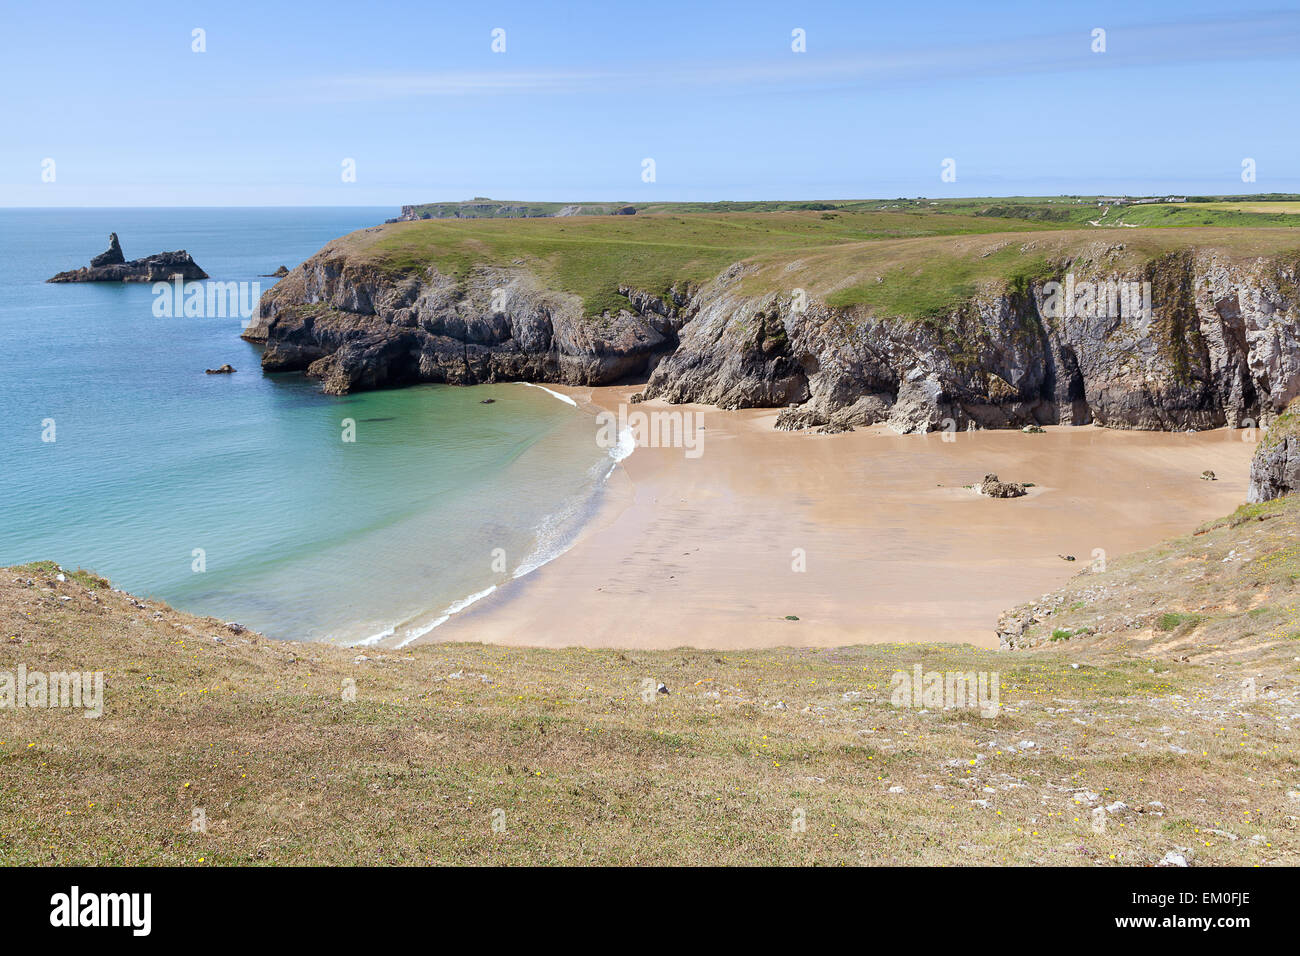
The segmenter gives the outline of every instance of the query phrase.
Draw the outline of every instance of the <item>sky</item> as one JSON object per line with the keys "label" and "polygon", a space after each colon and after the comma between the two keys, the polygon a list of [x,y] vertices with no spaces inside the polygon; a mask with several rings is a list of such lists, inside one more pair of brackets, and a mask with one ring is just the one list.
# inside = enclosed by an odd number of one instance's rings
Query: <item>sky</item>
{"label": "sky", "polygon": [[[471,198],[567,201],[737,200],[1084,194],[1216,194],[1300,191],[1300,3],[1104,2],[962,0],[802,2],[663,0],[550,3],[324,0],[302,3],[5,2],[0,15],[0,206],[129,206],[390,205]],[[1254,160],[1255,182],[1241,179],[1246,159]]]}

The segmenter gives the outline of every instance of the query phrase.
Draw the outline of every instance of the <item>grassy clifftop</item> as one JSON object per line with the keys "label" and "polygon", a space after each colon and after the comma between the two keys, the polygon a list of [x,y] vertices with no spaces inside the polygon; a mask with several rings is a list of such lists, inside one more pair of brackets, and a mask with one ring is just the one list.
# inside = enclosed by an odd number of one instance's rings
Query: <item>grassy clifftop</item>
{"label": "grassy clifftop", "polygon": [[[1005,284],[1050,273],[1052,260],[1109,250],[1117,267],[1192,247],[1211,247],[1227,255],[1256,256],[1300,250],[1300,233],[1290,228],[1220,228],[1120,229],[1091,227],[1075,220],[1080,207],[1068,206],[1064,222],[1037,216],[1035,209],[1057,209],[1041,200],[995,207],[972,200],[944,202],[844,203],[831,210],[787,208],[715,211],[700,204],[664,204],[648,207],[634,216],[587,216],[523,219],[439,219],[394,223],[352,234],[334,244],[336,249],[393,275],[417,274],[430,265],[458,278],[479,265],[527,268],[549,286],[581,297],[588,315],[628,307],[619,285],[662,294],[672,287],[708,281],[736,262],[751,262],[759,271],[744,288],[756,292],[801,287],[837,306],[862,306],[900,317],[916,317],[958,305],[983,283]],[[1282,216],[1285,226],[1300,226],[1300,216]],[[988,215],[989,209],[1009,209],[1016,215]]]}
{"label": "grassy clifftop", "polygon": [[[1285,500],[1226,519],[1206,531],[1090,576],[1054,625],[1076,633],[1031,651],[1008,654],[942,644],[737,652],[548,650],[438,644],[393,653],[278,642],[116,592],[95,576],[63,574],[49,564],[0,569],[0,671],[104,671],[104,715],[92,721],[69,709],[0,710],[0,863],[229,864],[271,863],[1154,864],[1175,853],[1194,864],[1300,864],[1300,760],[1295,732],[1299,646],[1287,622],[1294,611],[1296,504]],[[1000,714],[893,706],[890,681],[918,665],[925,671],[998,673]],[[662,680],[671,693],[642,695]]]}

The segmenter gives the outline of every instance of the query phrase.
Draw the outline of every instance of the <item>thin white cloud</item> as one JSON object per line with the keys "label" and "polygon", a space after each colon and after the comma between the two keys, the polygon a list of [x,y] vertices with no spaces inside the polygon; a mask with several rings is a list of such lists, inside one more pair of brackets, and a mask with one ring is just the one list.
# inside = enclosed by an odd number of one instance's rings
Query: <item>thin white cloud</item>
{"label": "thin white cloud", "polygon": [[812,54],[792,55],[764,62],[738,61],[709,66],[661,62],[599,70],[382,72],[323,77],[313,81],[307,95],[334,100],[380,100],[430,97],[592,93],[657,88],[812,90],[829,86],[865,88],[923,84],[964,78],[1012,76],[1095,69],[1103,63],[1109,68],[1169,66],[1202,62],[1257,61],[1275,58],[1293,58],[1300,47],[1300,13],[1284,12],[1241,19],[1107,27],[1107,52],[1095,55],[1091,49],[1091,26],[1076,33],[1021,37],[959,46],[923,48],[899,52],[867,50],[851,58],[823,58]]}

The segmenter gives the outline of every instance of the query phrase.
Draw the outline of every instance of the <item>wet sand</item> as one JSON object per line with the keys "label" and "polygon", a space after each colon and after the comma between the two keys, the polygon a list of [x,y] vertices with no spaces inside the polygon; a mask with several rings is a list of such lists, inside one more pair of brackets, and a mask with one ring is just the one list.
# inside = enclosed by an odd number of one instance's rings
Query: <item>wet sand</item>
{"label": "wet sand", "polygon": [[[882,427],[833,436],[774,431],[775,410],[722,411],[709,406],[669,406],[656,401],[628,409],[703,413],[703,453],[690,459],[682,448],[640,447],[612,474],[598,515],[572,550],[532,574],[512,582],[430,633],[426,641],[481,641],[519,645],[645,648],[726,648],[929,641],[997,646],[994,625],[1001,611],[1053,589],[1090,566],[1097,548],[1112,557],[1188,533],[1204,521],[1230,512],[1245,499],[1252,445],[1241,432],[1163,433],[1060,426],[1032,436],[1011,430],[959,433],[948,443],[938,434],[899,436]],[[624,404],[637,387],[558,388],[592,414]],[[988,472],[1035,485],[1023,499],[987,499],[969,489]],[[1217,482],[1199,478],[1204,469],[1216,471]]]}

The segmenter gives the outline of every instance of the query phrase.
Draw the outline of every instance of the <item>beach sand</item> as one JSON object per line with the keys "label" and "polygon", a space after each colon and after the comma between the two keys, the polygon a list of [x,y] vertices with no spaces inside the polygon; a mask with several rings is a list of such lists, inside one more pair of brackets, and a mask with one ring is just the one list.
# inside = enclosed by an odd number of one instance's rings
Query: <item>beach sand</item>
{"label": "beach sand", "polygon": [[[1000,431],[898,436],[882,426],[834,436],[775,431],[775,409],[729,410],[654,401],[628,407],[628,411],[701,412],[704,429],[700,455],[691,459],[682,448],[640,447],[612,473],[596,517],[571,550],[533,573],[508,584],[430,633],[423,641],[483,641],[503,644],[637,648],[728,648],[931,641],[997,646],[994,624],[1000,612],[1053,589],[1087,568],[1100,553],[1114,557],[1181,534],[1244,503],[1252,444],[1237,430],[1169,434],[1059,425],[1040,434]],[[591,414],[624,404],[640,387],[558,388]],[[1005,480],[1035,483],[1023,499],[988,499],[968,488],[990,471]],[[1201,480],[1204,469],[1216,471],[1219,481]]]}

